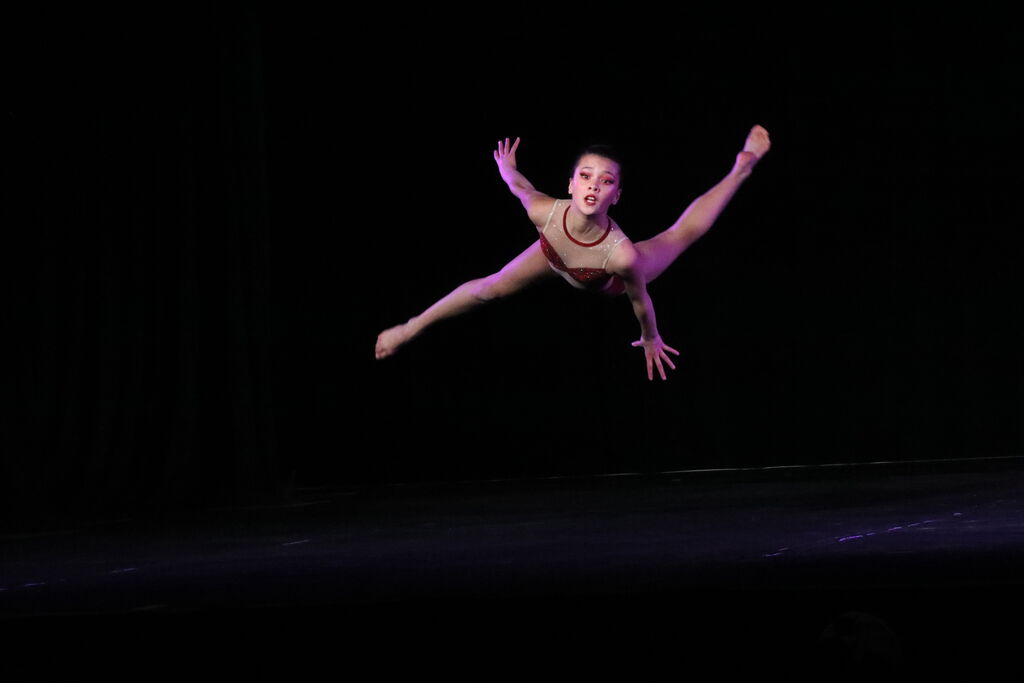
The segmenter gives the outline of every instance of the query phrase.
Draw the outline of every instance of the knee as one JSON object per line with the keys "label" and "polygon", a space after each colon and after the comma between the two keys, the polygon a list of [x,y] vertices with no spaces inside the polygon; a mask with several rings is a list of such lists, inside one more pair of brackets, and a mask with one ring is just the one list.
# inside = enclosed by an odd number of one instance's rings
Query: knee
{"label": "knee", "polygon": [[499,273],[491,276],[477,280],[474,284],[473,295],[480,303],[488,303],[504,297],[510,293],[508,288],[499,276]]}

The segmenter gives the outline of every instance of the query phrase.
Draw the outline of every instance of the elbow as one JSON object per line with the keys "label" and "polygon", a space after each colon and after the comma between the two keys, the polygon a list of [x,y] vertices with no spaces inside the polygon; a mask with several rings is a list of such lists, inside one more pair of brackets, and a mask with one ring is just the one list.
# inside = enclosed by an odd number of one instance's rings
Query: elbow
{"label": "elbow", "polygon": [[528,210],[537,192],[530,186],[526,186],[518,185],[512,188],[512,192],[521,203]]}

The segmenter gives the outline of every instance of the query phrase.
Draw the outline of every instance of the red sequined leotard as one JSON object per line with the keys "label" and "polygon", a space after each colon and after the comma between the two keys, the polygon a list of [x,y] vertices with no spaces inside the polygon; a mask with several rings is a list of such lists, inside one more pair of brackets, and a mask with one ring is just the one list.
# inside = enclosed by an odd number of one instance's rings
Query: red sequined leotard
{"label": "red sequined leotard", "polygon": [[556,200],[539,236],[542,249],[551,267],[576,288],[597,291],[610,295],[616,295],[624,292],[624,286],[620,277],[606,272],[605,267],[612,252],[627,236],[609,217],[609,226],[597,241],[585,243],[576,239],[568,232],[567,219],[571,200]]}

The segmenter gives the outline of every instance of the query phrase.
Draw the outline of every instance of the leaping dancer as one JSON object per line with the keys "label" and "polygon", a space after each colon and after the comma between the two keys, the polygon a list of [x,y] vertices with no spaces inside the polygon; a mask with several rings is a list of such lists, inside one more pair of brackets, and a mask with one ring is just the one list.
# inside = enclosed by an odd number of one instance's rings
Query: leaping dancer
{"label": "leaping dancer", "polygon": [[641,338],[631,345],[644,349],[648,379],[653,379],[655,367],[662,380],[667,378],[664,365],[676,369],[668,353],[678,356],[679,352],[663,342],[657,328],[654,308],[646,286],[664,272],[689,246],[706,233],[770,147],[769,133],[761,126],[753,126],[730,172],[716,185],[692,202],[671,227],[650,239],[633,243],[607,213],[621,198],[622,167],[614,152],[602,146],[587,148],[577,159],[568,188],[570,199],[556,199],[539,191],[517,170],[516,155],[521,139],[499,141],[493,156],[502,179],[523,206],[538,231],[538,240],[494,275],[465,282],[417,316],[378,334],[375,351],[376,359],[386,359],[437,322],[469,312],[476,307],[512,295],[541,280],[560,275],[574,287],[611,296],[625,294],[640,325]]}

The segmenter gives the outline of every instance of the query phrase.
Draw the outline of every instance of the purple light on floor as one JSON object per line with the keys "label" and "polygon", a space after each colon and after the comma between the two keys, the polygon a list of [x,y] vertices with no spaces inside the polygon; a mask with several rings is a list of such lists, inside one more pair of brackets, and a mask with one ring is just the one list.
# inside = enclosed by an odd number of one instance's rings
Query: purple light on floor
{"label": "purple light on floor", "polygon": [[[891,533],[897,531],[933,524],[940,520],[929,519],[923,521],[915,522],[904,525],[899,525],[888,528],[885,533]],[[877,532],[867,532],[863,534],[853,535],[838,538],[837,542],[842,543],[848,541],[877,535]],[[952,516],[960,516],[958,512]]]}
{"label": "purple light on floor", "polygon": [[[860,534],[853,534],[837,538],[835,543],[843,543],[875,536],[937,523],[942,520],[930,519],[909,523],[905,525],[898,525],[890,527],[883,532],[868,531]],[[771,553],[762,554],[763,558],[777,557],[789,551],[790,547],[785,547]],[[954,518],[962,517],[962,513],[957,512],[950,515]]]}

